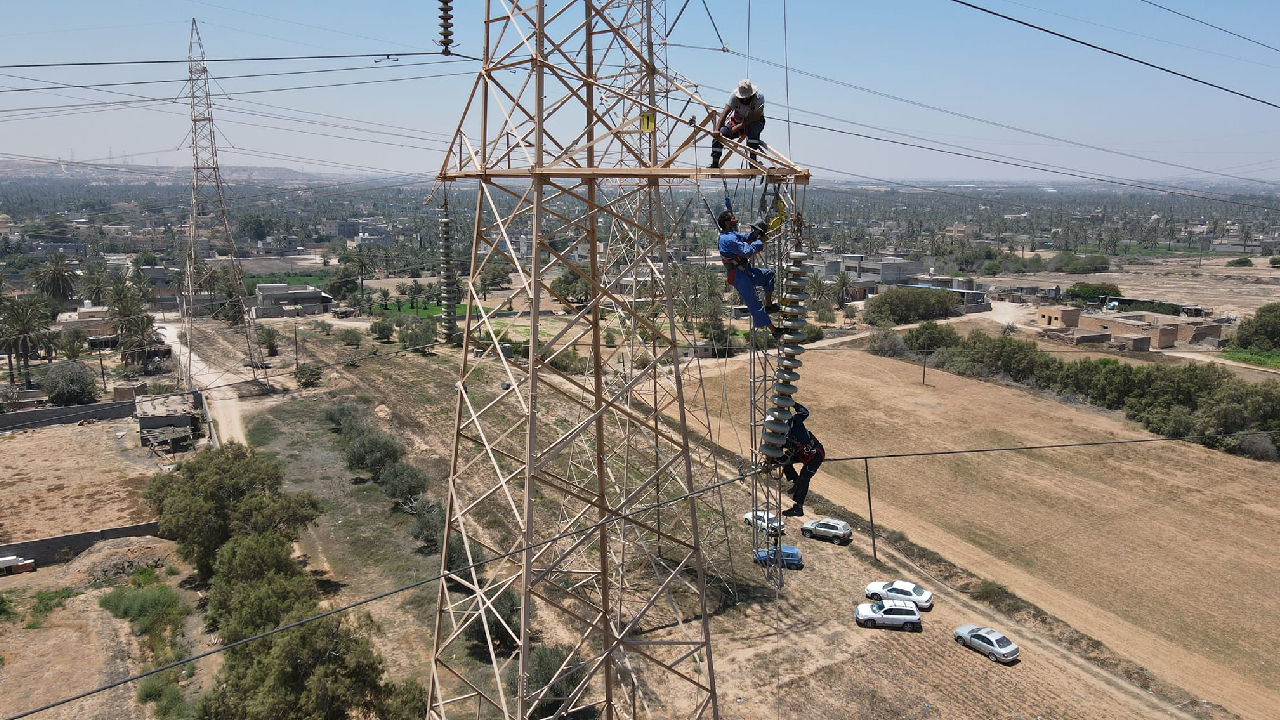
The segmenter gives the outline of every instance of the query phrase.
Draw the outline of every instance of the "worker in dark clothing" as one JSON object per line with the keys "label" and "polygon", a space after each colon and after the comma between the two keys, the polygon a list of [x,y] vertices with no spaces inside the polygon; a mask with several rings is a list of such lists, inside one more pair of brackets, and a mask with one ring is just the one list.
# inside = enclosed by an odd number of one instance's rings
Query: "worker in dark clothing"
{"label": "worker in dark clothing", "polygon": [[756,153],[762,145],[760,137],[765,125],[763,94],[758,91],[749,79],[743,79],[723,109],[716,123],[717,131],[713,133],[711,169],[719,168],[724,147],[722,137],[737,140],[745,139],[752,160],[756,160]]}
{"label": "worker in dark clothing", "polygon": [[[816,474],[825,458],[825,450],[816,436],[805,427],[804,422],[809,416],[809,410],[797,402],[792,409],[793,415],[790,421],[790,430],[785,448],[786,452],[783,468],[784,474],[793,485],[791,493],[794,504],[792,508],[783,511],[782,515],[795,517],[804,516],[803,506],[808,494],[811,479]],[[792,466],[797,462],[803,466],[798,474]]]}
{"label": "worker in dark clothing", "polygon": [[[724,210],[717,219],[721,232],[718,245],[721,258],[727,270],[726,283],[733,286],[750,312],[753,328],[768,328],[775,338],[781,335],[782,329],[772,324],[768,313],[779,311],[779,306],[772,302],[775,279],[775,273],[772,269],[751,267],[750,258],[762,251],[767,229],[763,222],[754,223],[751,234],[738,232],[738,220],[732,211]],[[764,288],[765,301],[763,306],[755,290],[759,287]]]}

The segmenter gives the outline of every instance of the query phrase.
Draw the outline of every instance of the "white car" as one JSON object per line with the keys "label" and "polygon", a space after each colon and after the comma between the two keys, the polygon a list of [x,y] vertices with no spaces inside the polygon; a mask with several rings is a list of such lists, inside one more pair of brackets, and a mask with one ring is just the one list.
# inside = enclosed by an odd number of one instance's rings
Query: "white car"
{"label": "white car", "polygon": [[759,530],[764,532],[770,536],[777,536],[785,534],[785,528],[783,522],[779,517],[768,511],[757,509],[744,514],[743,519],[746,524],[750,526],[754,525]]}
{"label": "white car", "polygon": [[933,593],[925,588],[903,580],[893,580],[886,582],[872,582],[865,588],[865,596],[872,600],[900,600],[914,603],[920,610],[930,610],[933,605]]}
{"label": "white car", "polygon": [[921,616],[918,609],[913,603],[893,600],[886,600],[872,603],[864,603],[857,606],[855,613],[855,621],[857,625],[870,628],[879,626],[900,627],[905,630],[921,632],[922,626]]}
{"label": "white car", "polygon": [[813,537],[824,538],[837,543],[845,543],[851,540],[852,533],[851,526],[847,522],[833,518],[825,518],[821,520],[811,520],[804,523],[801,529],[802,535],[807,538]]}
{"label": "white car", "polygon": [[994,662],[1009,663],[1019,659],[1019,647],[1000,633],[992,629],[969,624],[960,626],[954,630],[954,639],[958,644],[965,645],[984,654]]}

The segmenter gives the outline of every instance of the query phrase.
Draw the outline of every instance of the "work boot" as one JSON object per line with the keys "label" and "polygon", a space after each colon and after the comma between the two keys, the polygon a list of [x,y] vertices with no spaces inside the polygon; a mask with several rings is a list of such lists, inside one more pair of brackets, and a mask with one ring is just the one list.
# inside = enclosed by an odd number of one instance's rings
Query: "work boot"
{"label": "work boot", "polygon": [[771,314],[775,313],[780,312],[780,305],[777,303],[771,303],[764,306],[764,310],[767,314]]}
{"label": "work boot", "polygon": [[771,324],[766,326],[773,336],[774,340],[780,340],[784,332],[783,328]]}
{"label": "work boot", "polygon": [[795,517],[800,517],[804,516],[803,506],[799,504],[795,504],[789,509],[781,512],[782,516]]}
{"label": "work boot", "polygon": [[711,162],[708,167],[710,169],[719,169],[721,159],[720,155],[714,154],[712,156]]}

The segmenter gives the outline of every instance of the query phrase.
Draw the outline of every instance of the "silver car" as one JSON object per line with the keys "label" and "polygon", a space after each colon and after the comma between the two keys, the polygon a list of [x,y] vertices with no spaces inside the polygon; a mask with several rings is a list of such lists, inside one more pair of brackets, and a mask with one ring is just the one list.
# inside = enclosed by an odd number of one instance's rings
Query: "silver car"
{"label": "silver car", "polygon": [[967,624],[956,628],[954,632],[954,638],[957,643],[967,646],[984,654],[994,662],[1009,663],[1019,659],[1019,647],[1000,633],[990,628]]}
{"label": "silver car", "polygon": [[754,525],[759,530],[770,536],[777,536],[785,534],[785,528],[781,518],[766,510],[757,509],[744,514],[743,519],[748,526]]}
{"label": "silver car", "polygon": [[865,588],[865,596],[872,600],[879,600],[883,599],[900,600],[912,602],[922,610],[930,610],[933,606],[933,593],[925,588],[903,580],[894,580],[886,582],[872,582]]}
{"label": "silver car", "polygon": [[893,600],[887,600],[871,603],[864,603],[857,606],[855,613],[855,621],[859,626],[871,628],[879,626],[900,627],[906,630],[921,631],[922,625],[921,616],[918,609],[913,603]]}
{"label": "silver car", "polygon": [[814,537],[827,539],[833,542],[844,543],[851,540],[852,533],[851,526],[847,522],[833,518],[825,518],[821,520],[811,520],[804,523],[801,529],[802,535],[807,538]]}

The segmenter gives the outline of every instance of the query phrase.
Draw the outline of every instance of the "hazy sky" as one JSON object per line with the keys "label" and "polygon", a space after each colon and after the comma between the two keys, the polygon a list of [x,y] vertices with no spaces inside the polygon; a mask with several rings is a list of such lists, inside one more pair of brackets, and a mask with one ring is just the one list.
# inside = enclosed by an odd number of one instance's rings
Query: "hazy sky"
{"label": "hazy sky", "polygon": [[[802,0],[706,0],[727,47],[782,65],[789,49],[792,120],[913,142],[896,132],[1002,155],[1118,176],[1185,180],[1192,172],[1076,147],[942,113],[808,76],[801,71],[990,121],[1178,164],[1268,179],[1280,177],[1280,111],[1082,47],[944,0],[838,1]],[[324,168],[301,157],[393,172],[435,174],[472,82],[477,64],[411,57],[397,63],[356,60],[211,64],[216,83],[215,112],[224,164]],[[209,58],[437,50],[436,1],[218,0],[66,0],[38,3],[8,1],[0,25],[0,64],[186,58],[190,19],[197,18]],[[187,108],[180,99],[187,68],[177,64],[91,68],[0,69],[0,89],[161,80],[173,82],[94,89],[0,92],[0,153],[83,160],[129,157],[138,164],[189,165]],[[976,0],[976,4],[1279,104],[1280,53],[1133,0]],[[771,117],[765,139],[799,162],[886,178],[1031,179],[1060,184],[1065,178],[795,126],[787,134],[785,71],[718,52],[672,47],[668,60],[715,102],[748,73],[766,93]],[[1272,0],[1161,0],[1163,5],[1280,48],[1280,5]],[[690,0],[669,41],[685,45],[720,46],[701,0]],[[459,52],[480,54],[480,0],[456,0],[455,35]],[[250,91],[396,78],[419,79],[354,86],[263,92]],[[349,71],[236,79],[232,75],[308,71],[352,67]],[[177,102],[100,106],[101,102],[177,97]],[[337,127],[301,124],[282,118],[300,113]],[[686,3],[671,0],[670,15]]]}

